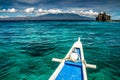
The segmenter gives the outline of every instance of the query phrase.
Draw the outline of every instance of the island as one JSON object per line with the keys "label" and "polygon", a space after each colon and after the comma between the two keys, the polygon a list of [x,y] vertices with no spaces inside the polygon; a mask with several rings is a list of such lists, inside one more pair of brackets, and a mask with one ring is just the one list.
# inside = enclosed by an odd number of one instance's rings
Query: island
{"label": "island", "polygon": [[74,20],[77,21],[75,20],[80,21],[78,20],[83,21],[95,21],[95,19],[90,17],[82,16],[81,16],[77,14],[64,13],[61,13],[57,14],[48,14],[39,16],[29,17],[31,16],[25,17],[13,17],[5,18],[1,18],[0,21],[23,21],[23,20],[27,21],[25,20],[30,21],[38,21],[41,20],[39,21],[44,20],[42,21],[47,20],[70,20],[70,21]]}
{"label": "island", "polygon": [[100,12],[96,18],[96,21],[111,21],[111,16],[110,15],[105,13],[106,12],[101,12],[101,14]]}

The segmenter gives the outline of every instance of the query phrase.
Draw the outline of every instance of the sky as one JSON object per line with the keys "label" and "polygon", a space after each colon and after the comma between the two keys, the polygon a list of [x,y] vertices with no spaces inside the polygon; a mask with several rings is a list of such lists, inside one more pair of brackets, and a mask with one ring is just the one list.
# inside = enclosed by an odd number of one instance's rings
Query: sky
{"label": "sky", "polygon": [[99,14],[98,13],[102,12],[106,12],[108,14],[112,16],[112,19],[119,19],[120,21],[120,0],[0,0],[0,18],[13,17],[21,17],[34,16],[38,16],[47,14],[51,14],[66,13],[72,13],[84,16],[93,17],[94,17]]}

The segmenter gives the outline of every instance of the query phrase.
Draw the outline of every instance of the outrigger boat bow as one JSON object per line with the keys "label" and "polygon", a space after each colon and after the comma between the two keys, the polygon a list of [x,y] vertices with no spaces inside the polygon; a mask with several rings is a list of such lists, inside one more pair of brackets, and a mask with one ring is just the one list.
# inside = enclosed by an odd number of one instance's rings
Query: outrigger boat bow
{"label": "outrigger boat bow", "polygon": [[80,38],[77,39],[79,40],[75,42],[72,47],[67,54],[64,59],[61,59],[53,58],[52,61],[59,62],[60,62],[60,64],[52,75],[49,79],[50,80],[87,80],[87,77],[86,68],[92,68],[96,69],[96,65],[91,64],[87,64],[84,58],[83,50],[81,40],[80,42]]}

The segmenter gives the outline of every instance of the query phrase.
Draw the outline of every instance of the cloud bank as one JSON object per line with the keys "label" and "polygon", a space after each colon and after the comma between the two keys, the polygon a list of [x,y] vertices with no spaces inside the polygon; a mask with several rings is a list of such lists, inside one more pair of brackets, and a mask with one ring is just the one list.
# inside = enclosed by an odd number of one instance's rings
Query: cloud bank
{"label": "cloud bank", "polygon": [[7,9],[4,9],[0,10],[0,12],[8,12],[12,13],[18,11],[14,8],[10,8],[6,10]]}
{"label": "cloud bank", "polygon": [[84,10],[86,11],[82,10],[78,10],[72,9],[68,10],[54,9],[42,10],[44,9],[39,9],[35,11],[37,15],[51,14],[67,13],[76,14],[83,16],[86,16],[93,17],[99,14],[97,13],[99,12],[96,12],[92,10],[86,10],[88,11]]}
{"label": "cloud bank", "polygon": [[14,8],[8,9],[4,9],[0,10],[0,12],[9,13],[15,13],[15,12],[19,14],[20,13],[24,13],[29,15],[30,14],[35,14],[32,16],[38,16],[48,14],[55,14],[64,13],[77,14],[83,16],[94,17],[99,14],[97,13],[99,12],[96,12],[90,9],[87,9],[83,8],[85,9],[81,8],[73,8],[64,10],[60,9],[41,9],[43,8],[36,9],[33,7],[29,7],[31,8],[26,8],[23,10],[19,10]]}

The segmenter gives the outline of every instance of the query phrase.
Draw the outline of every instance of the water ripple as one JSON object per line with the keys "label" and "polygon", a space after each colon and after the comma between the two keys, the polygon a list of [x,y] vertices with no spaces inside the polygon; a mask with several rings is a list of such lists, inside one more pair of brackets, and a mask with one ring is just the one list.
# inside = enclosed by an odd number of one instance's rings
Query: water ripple
{"label": "water ripple", "polygon": [[76,41],[78,37],[81,37],[81,40],[83,44],[85,58],[88,63],[92,63],[97,65],[97,69],[95,70],[87,69],[88,77],[89,80],[119,80],[120,70],[119,71],[120,64],[119,66],[120,60],[120,53],[119,55],[120,49],[120,32],[119,34],[120,28],[120,23],[112,22],[89,22],[79,21],[75,22],[75,21],[71,22],[67,21],[66,22],[62,21],[44,21],[38,21],[34,22],[30,21],[22,21],[20,22],[0,22],[0,74],[0,80],[48,80],[48,79],[58,65],[58,63],[55,63],[50,60],[54,57],[61,58],[62,58],[66,55],[69,50],[74,42]]}

